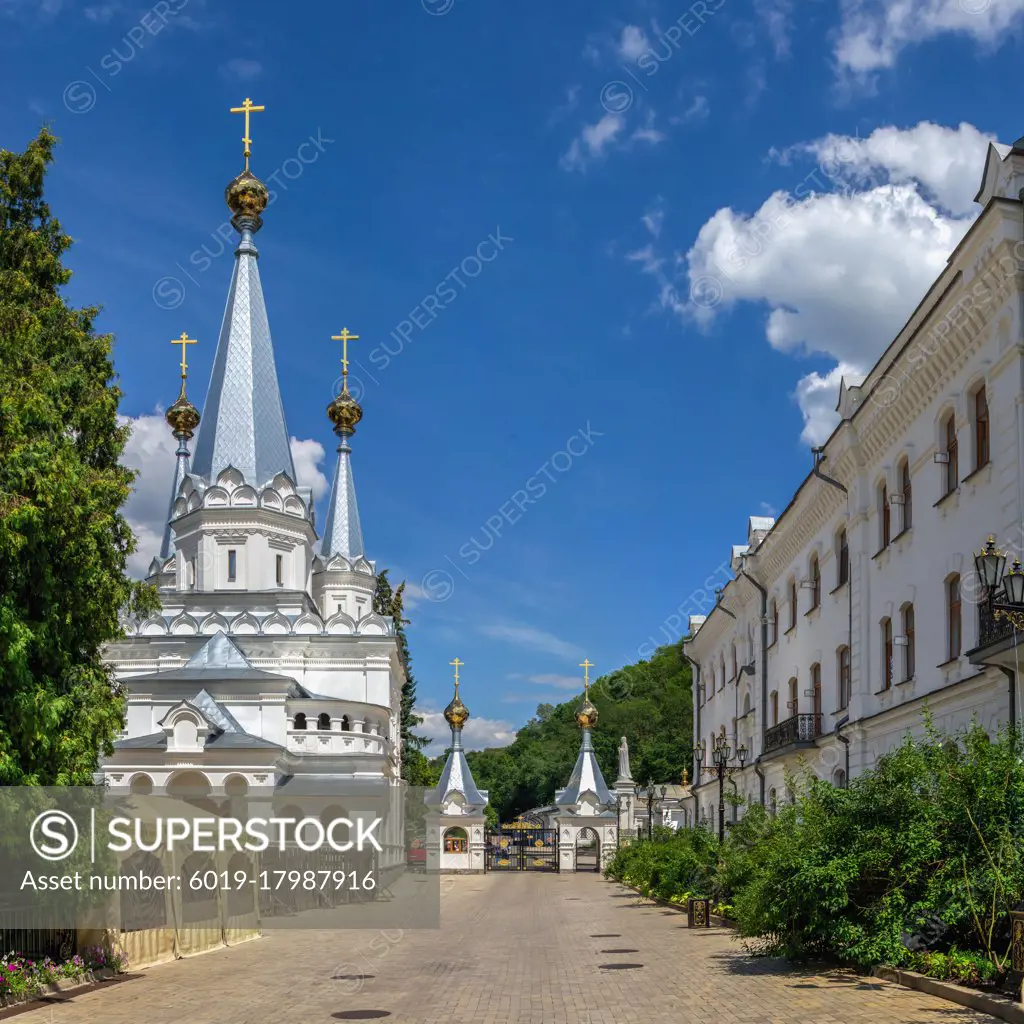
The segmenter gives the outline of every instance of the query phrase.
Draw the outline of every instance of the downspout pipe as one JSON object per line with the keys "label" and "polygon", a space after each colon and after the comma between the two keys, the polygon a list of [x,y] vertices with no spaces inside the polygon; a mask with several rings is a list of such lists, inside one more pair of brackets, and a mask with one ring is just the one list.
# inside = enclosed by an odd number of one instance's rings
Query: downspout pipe
{"label": "downspout pipe", "polygon": [[1009,722],[1011,729],[1016,729],[1016,674],[1015,670],[1004,666],[999,666],[1000,668],[1007,677],[1009,685],[1008,694]]}
{"label": "downspout pipe", "polygon": [[694,804],[694,827],[698,825],[699,811],[699,798],[696,790],[700,784],[700,773],[697,766],[696,749],[701,734],[700,701],[700,678],[701,672],[700,665],[687,656],[694,670],[694,705],[695,735],[693,745],[693,778],[691,794]]}
{"label": "downspout pipe", "polygon": [[822,447],[812,448],[812,453],[814,457],[813,475],[828,484],[837,488],[847,495],[849,493],[847,487],[821,471],[821,464],[825,459],[824,451]]}
{"label": "downspout pipe", "polygon": [[[838,481],[822,472],[821,465],[825,458],[822,447],[811,449],[814,457],[813,475],[824,482],[840,490],[849,497],[848,488]],[[848,639],[847,648],[849,652],[851,671],[850,687],[852,691],[852,641],[853,619],[852,577],[852,565],[848,564],[848,578],[846,583],[848,594]],[[841,723],[836,726],[836,734],[847,746],[847,780],[849,777],[849,740],[838,736]],[[842,722],[848,722],[849,715]]]}
{"label": "downspout pipe", "polygon": [[[761,718],[762,732],[761,749],[758,756],[762,756],[764,749],[764,736],[766,721],[767,697],[768,634],[768,622],[767,618],[768,600],[767,589],[742,568],[739,575],[743,577],[757,589],[761,597]],[[760,779],[760,804],[764,807],[765,795],[765,777],[756,763],[754,768]]]}
{"label": "downspout pipe", "polygon": [[841,733],[842,728],[849,722],[849,714],[836,723],[835,734],[837,739],[844,744],[845,750],[845,775],[846,785],[849,786],[850,774],[850,739]]}

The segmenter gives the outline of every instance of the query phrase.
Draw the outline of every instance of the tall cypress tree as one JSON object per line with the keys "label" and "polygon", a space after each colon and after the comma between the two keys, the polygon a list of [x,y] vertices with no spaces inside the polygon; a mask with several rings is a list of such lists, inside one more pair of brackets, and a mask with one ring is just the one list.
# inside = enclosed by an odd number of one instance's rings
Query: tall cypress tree
{"label": "tall cypress tree", "polygon": [[401,695],[400,722],[402,750],[402,777],[414,785],[422,785],[423,767],[420,762],[426,760],[420,749],[427,743],[426,739],[415,734],[414,730],[424,720],[415,713],[416,685],[411,669],[411,657],[404,627],[410,623],[404,616],[403,601],[404,581],[395,592],[392,588],[386,568],[378,574],[373,606],[377,614],[391,618],[394,623],[400,656],[405,670],[405,679]]}
{"label": "tall cypress tree", "polygon": [[130,493],[134,474],[119,463],[129,432],[116,418],[120,397],[111,360],[112,337],[93,331],[97,308],[72,309],[59,294],[71,275],[61,261],[71,242],[44,202],[44,181],[57,139],[45,128],[22,154],[0,149],[0,785],[88,785],[101,753],[107,751],[123,726],[124,701],[100,655],[103,644],[121,635],[120,610],[147,611],[157,603],[152,589],[130,579],[126,565],[136,541],[120,510]]}

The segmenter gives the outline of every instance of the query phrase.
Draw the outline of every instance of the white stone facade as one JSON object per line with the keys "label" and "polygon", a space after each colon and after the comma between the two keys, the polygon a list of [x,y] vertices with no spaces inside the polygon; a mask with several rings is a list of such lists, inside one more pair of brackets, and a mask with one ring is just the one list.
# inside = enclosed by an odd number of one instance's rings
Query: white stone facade
{"label": "white stone facade", "polygon": [[[104,656],[127,691],[127,728],[98,775],[111,789],[162,793],[179,789],[215,799],[246,795],[287,805],[290,796],[340,797],[343,812],[372,799],[394,796],[401,784],[400,706],[405,675],[392,617],[374,613],[377,570],[365,554],[352,474],[350,441],[363,412],[345,387],[328,408],[340,444],[323,539],[319,537],[310,489],[297,485],[253,238],[263,221],[237,202],[232,208],[240,238],[204,408],[197,411],[186,398],[185,385],[166,417],[179,443],[163,545],[149,572],[162,606],[145,621],[125,621],[125,638],[109,645]],[[255,190],[263,188],[247,171],[228,187]],[[198,423],[194,462],[189,446]]]}
{"label": "white stone facade", "polygon": [[[730,579],[707,617],[694,617],[685,650],[695,668],[694,739],[706,743],[708,764],[714,739],[725,736],[734,754],[742,744],[748,751],[745,767],[727,781],[725,790],[768,805],[788,799],[787,774],[805,766],[841,786],[912,732],[920,732],[925,705],[942,730],[955,731],[975,718],[990,731],[1018,717],[1017,656],[1006,627],[992,626],[972,558],[991,532],[1011,559],[1024,551],[1024,324],[1024,231],[1018,190],[1024,182],[1024,147],[1004,156],[991,149],[978,198],[984,209],[914,313],[865,379],[844,379],[839,400],[840,423],[820,452],[819,460],[777,521],[751,518],[746,544],[733,547]],[[718,778],[705,770],[693,783],[697,817],[717,823],[719,794]]]}

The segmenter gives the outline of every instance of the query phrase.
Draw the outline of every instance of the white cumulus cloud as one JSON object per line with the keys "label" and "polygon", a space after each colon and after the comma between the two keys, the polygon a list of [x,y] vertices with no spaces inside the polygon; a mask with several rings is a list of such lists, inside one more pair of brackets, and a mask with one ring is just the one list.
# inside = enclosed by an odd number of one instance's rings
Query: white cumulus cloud
{"label": "white cumulus cloud", "polygon": [[330,482],[320,468],[325,459],[325,449],[321,443],[313,439],[298,439],[293,436],[290,440],[290,448],[299,486],[308,487],[312,490],[314,501],[318,501],[328,493]]}
{"label": "white cumulus cloud", "polygon": [[124,513],[137,538],[137,550],[129,559],[128,567],[131,574],[140,578],[145,576],[152,561],[158,554],[167,517],[177,444],[162,413],[158,411],[153,414],[123,419],[133,429],[122,458],[124,464],[137,472],[134,490],[124,509]]}
{"label": "white cumulus cloud", "polygon": [[673,256],[659,250],[666,233],[627,257],[657,281],[659,304],[682,318],[707,326],[743,301],[765,309],[764,337],[774,349],[797,356],[822,355],[836,361],[831,371],[806,374],[794,387],[804,419],[803,440],[819,445],[836,425],[835,407],[841,375],[865,374],[886,348],[935,279],[978,212],[971,200],[978,187],[989,137],[966,123],[954,129],[923,123],[911,129],[881,128],[865,140],[832,135],[781,154],[786,164],[796,152],[817,157],[822,165],[800,180],[795,169],[793,186],[768,196],[753,214],[725,207],[712,214],[685,252]]}
{"label": "white cumulus cloud", "polygon": [[[510,722],[502,720],[483,718],[471,716],[463,730],[463,742],[466,749],[476,750],[509,745],[515,739],[516,729]],[[415,730],[417,734],[428,738],[429,742],[423,751],[429,756],[438,756],[451,742],[451,729],[441,712],[425,709],[418,709],[415,713],[424,719]]]}
{"label": "white cumulus cloud", "polygon": [[629,61],[636,61],[645,53],[650,50],[650,42],[643,28],[633,25],[627,25],[622,31],[617,48],[618,55],[621,59]]}
{"label": "white cumulus cloud", "polygon": [[606,150],[622,132],[626,126],[626,120],[622,115],[609,112],[600,118],[596,123],[584,126],[579,135],[572,142],[568,150],[561,159],[561,166],[567,170],[582,170],[590,160],[599,159],[604,156]]}
{"label": "white cumulus cloud", "polygon": [[891,183],[919,182],[941,208],[958,215],[973,214],[976,210],[973,198],[977,191],[987,147],[996,138],[965,122],[954,128],[923,121],[911,128],[881,127],[864,139],[832,134],[798,148],[814,156],[821,165],[852,183],[864,185],[875,182],[881,175]]}
{"label": "white cumulus cloud", "polygon": [[948,34],[965,36],[991,48],[1000,44],[1011,30],[1019,26],[1024,8],[1024,0],[843,0],[841,24],[835,48],[835,59],[840,69],[862,76],[878,70],[893,67],[901,51],[908,46]]}

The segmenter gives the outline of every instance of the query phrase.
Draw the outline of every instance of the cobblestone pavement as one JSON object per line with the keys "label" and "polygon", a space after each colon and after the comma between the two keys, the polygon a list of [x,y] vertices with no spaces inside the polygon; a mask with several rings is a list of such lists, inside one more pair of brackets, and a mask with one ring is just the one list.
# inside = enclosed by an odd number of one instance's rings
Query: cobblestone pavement
{"label": "cobblestone pavement", "polygon": [[[498,874],[452,878],[443,899],[441,931],[374,932],[365,931],[270,931],[261,939],[141,971],[129,979],[17,1015],[17,1024],[327,1024],[331,1021],[385,1019],[396,1024],[506,1024],[626,1024],[630,1022],[801,1024],[991,1024],[995,1019],[919,993],[841,973],[818,975],[789,969],[777,962],[750,958],[725,929],[687,930],[683,914],[641,901],[626,890],[595,875]],[[641,965],[633,969],[605,969],[602,965]]]}

